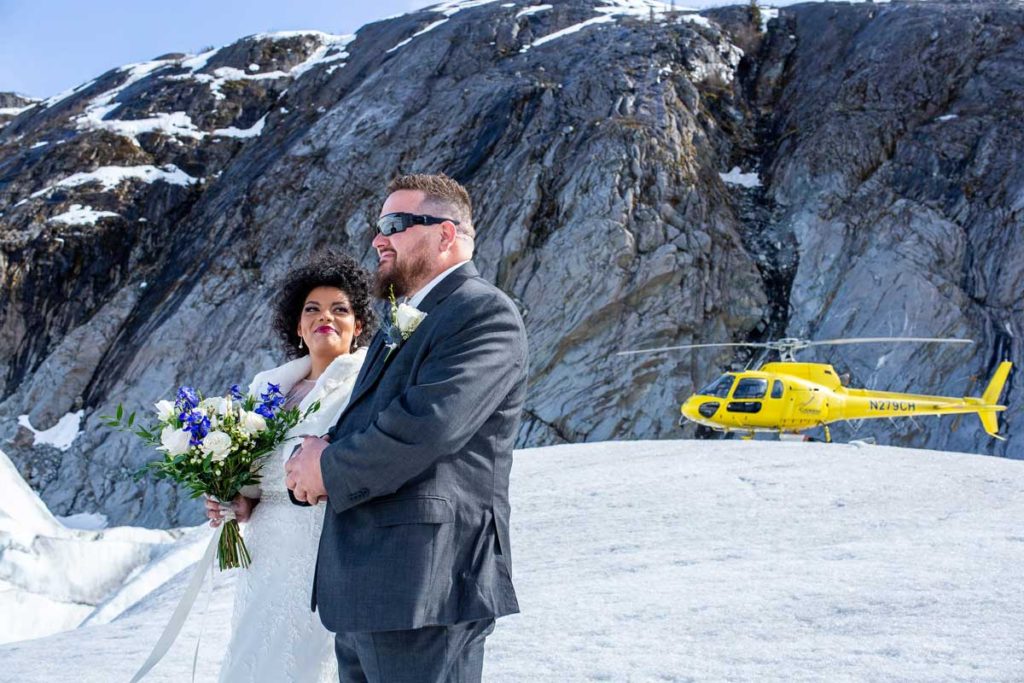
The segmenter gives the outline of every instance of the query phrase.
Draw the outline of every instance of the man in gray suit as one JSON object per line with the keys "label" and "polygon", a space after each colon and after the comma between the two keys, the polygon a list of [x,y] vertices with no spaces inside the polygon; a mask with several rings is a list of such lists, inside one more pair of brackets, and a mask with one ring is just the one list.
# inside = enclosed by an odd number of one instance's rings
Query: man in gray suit
{"label": "man in gray suit", "polygon": [[377,296],[404,298],[425,317],[403,306],[397,318],[389,314],[371,344],[348,406],[326,439],[308,437],[287,466],[287,486],[298,501],[328,500],[311,600],[325,626],[335,634],[341,681],[402,682],[480,681],[485,641],[498,617],[519,611],[511,579],[508,488],[514,442],[527,387],[527,343],[522,319],[509,297],[480,277],[472,261],[474,234],[470,200],[463,186],[445,176],[412,175],[396,179],[389,186],[373,245],[378,253]]}

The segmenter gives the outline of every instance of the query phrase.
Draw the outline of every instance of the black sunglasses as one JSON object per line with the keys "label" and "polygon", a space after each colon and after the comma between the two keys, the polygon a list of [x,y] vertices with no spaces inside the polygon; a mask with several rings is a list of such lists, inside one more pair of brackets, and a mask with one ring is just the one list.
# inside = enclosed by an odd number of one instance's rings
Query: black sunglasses
{"label": "black sunglasses", "polygon": [[419,215],[401,212],[397,212],[384,215],[379,218],[377,224],[377,229],[380,234],[387,236],[400,232],[417,225],[431,225],[438,224],[448,221],[458,226],[459,221],[448,218],[436,217],[428,215]]}

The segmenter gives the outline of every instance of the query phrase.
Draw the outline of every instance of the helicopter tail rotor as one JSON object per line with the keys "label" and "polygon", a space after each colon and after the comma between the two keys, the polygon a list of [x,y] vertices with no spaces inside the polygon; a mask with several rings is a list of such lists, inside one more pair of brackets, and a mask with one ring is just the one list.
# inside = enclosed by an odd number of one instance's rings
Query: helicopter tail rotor
{"label": "helicopter tail rotor", "polygon": [[1008,361],[1003,361],[999,365],[982,396],[982,399],[986,405],[997,405],[1013,364]]}
{"label": "helicopter tail rotor", "polygon": [[982,396],[982,400],[985,406],[992,407],[979,410],[978,415],[985,431],[991,436],[1000,440],[1005,440],[1005,437],[998,434],[998,412],[1006,408],[997,405],[1013,364],[1004,360],[998,367],[985,391]]}

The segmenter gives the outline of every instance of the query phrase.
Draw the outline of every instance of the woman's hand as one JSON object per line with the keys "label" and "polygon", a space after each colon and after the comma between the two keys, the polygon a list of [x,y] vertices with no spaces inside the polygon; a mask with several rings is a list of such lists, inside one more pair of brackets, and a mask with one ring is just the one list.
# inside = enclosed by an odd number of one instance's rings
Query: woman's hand
{"label": "woman's hand", "polygon": [[253,510],[258,503],[258,499],[253,499],[240,495],[236,495],[229,506],[225,505],[210,497],[205,499],[206,514],[210,520],[210,526],[215,528],[220,526],[224,522],[225,511],[229,509],[234,512],[235,518],[238,522],[247,522],[250,518]]}

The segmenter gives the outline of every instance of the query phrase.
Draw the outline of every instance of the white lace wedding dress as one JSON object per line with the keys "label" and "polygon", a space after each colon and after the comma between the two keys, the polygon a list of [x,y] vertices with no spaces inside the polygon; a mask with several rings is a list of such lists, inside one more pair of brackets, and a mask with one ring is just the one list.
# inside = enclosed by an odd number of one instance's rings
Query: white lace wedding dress
{"label": "white lace wedding dress", "polygon": [[[252,557],[252,566],[238,570],[230,644],[220,672],[220,683],[304,683],[338,681],[333,635],[324,628],[317,614],[310,611],[310,594],[324,512],[324,506],[300,507],[290,503],[284,483],[284,462],[301,439],[292,437],[263,464],[260,500],[248,523],[242,525],[243,536]],[[356,378],[365,356],[365,348],[335,359],[300,403],[303,411],[316,400],[321,402],[321,409],[289,431],[289,435],[326,434],[347,404]],[[310,360],[307,356],[255,376],[249,392],[258,395],[265,390],[268,382],[280,385],[280,389],[286,396],[309,372]]]}

